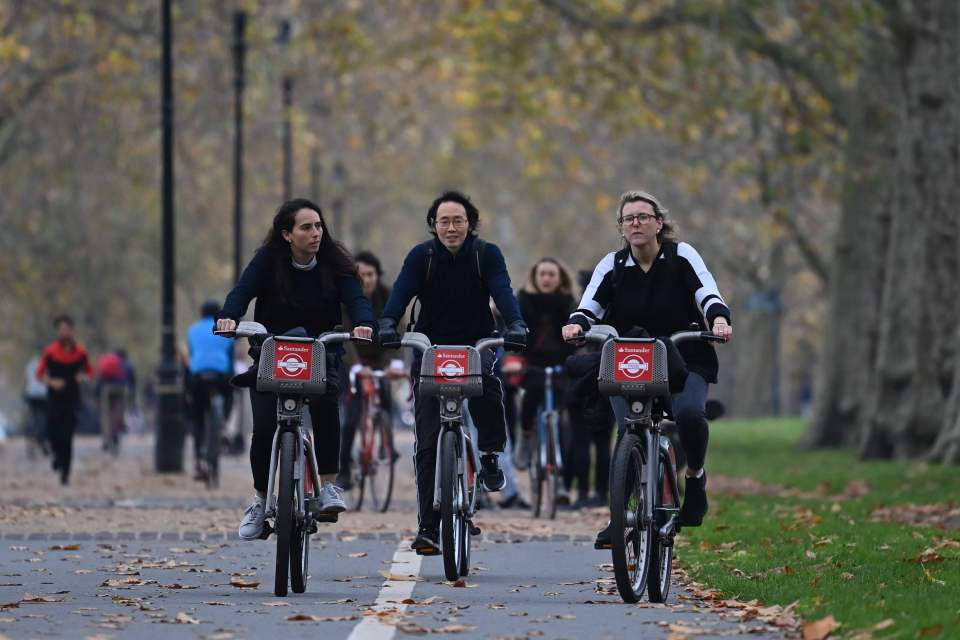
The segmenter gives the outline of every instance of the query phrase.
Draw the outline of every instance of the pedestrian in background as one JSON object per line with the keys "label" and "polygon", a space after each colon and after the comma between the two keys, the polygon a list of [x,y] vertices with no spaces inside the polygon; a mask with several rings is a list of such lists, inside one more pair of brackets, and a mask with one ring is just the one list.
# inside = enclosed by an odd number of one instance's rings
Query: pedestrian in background
{"label": "pedestrian in background", "polygon": [[39,451],[44,457],[50,453],[46,435],[46,415],[47,387],[37,378],[36,373],[42,356],[38,353],[27,362],[24,375],[23,396],[26,406],[24,426],[24,433],[27,439],[27,454],[29,459],[34,459]]}

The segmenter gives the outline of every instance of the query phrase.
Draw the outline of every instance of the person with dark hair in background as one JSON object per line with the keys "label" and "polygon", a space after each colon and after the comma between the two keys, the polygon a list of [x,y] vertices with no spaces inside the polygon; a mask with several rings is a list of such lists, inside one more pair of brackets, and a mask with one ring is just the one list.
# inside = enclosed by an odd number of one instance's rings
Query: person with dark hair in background
{"label": "person with dark hair in background", "polygon": [[44,349],[35,376],[48,386],[47,407],[47,434],[53,450],[53,469],[59,472],[61,484],[68,484],[72,458],[73,440],[80,400],[80,384],[88,380],[93,373],[86,350],[75,340],[73,319],[64,313],[53,320],[58,338]]}
{"label": "person with dark hair in background", "polygon": [[[298,198],[283,203],[277,211],[263,244],[245,269],[233,290],[229,293],[216,321],[216,331],[233,331],[252,300],[257,298],[254,320],[264,325],[269,333],[277,335],[299,328],[314,338],[342,323],[341,304],[345,305],[357,325],[352,332],[355,337],[369,339],[373,336],[375,321],[369,301],[363,294],[356,265],[346,249],[332,237],[318,205],[306,199]],[[320,396],[309,396],[309,406],[320,482],[320,510],[335,515],[346,509],[341,488],[333,484],[338,470],[340,446],[339,390],[342,347],[327,351],[327,394]],[[263,529],[271,450],[276,427],[276,395],[250,390],[254,424],[250,452],[250,459],[256,497],[246,511],[239,529],[239,536],[247,541],[259,538]]]}
{"label": "person with dark hair in background", "polygon": [[[363,399],[357,377],[357,373],[367,373],[371,370],[385,370],[389,368],[391,360],[391,352],[376,345],[357,344],[351,343],[346,346],[345,364],[349,366],[351,378],[356,384],[346,386],[344,400],[344,418],[341,431],[340,467],[336,484],[347,491],[352,488],[351,470],[353,445],[361,416]],[[355,256],[358,276],[361,282],[363,293],[370,301],[374,314],[377,318],[382,313],[390,294],[390,289],[381,280],[383,274],[380,261],[371,251],[360,251]],[[379,380],[380,406],[385,412],[391,413],[392,397],[389,380],[384,379]],[[348,325],[352,324],[351,317]]]}
{"label": "person with dark hair in background", "polygon": [[[507,325],[505,342],[517,345],[525,345],[527,330],[511,287],[505,260],[499,247],[476,237],[479,223],[479,210],[467,196],[457,191],[447,191],[434,200],[426,215],[427,228],[434,238],[414,247],[406,257],[380,321],[381,345],[399,345],[398,323],[411,299],[418,297],[421,309],[413,330],[423,333],[435,344],[470,345],[490,335],[496,326],[488,304],[492,296]],[[415,403],[416,440],[415,460],[419,514],[419,532],[411,547],[425,556],[439,553],[439,514],[432,508],[438,435],[440,428],[440,409],[438,397],[420,397],[419,376],[421,357],[418,353],[412,363]],[[486,350],[481,354],[483,374],[483,395],[469,400],[469,411],[479,432],[478,447],[482,453],[479,480],[487,491],[501,491],[506,481],[498,461],[498,453],[504,451],[506,432],[502,385],[493,373],[495,356]]]}
{"label": "person with dark hair in background", "polygon": [[229,382],[233,372],[233,340],[213,334],[215,318],[221,307],[216,300],[208,300],[201,305],[200,318],[187,331],[187,363],[190,381],[192,431],[195,469],[195,480],[206,480],[208,473],[205,462],[207,435],[205,430],[207,417],[214,397],[222,398],[222,420],[230,415],[233,399],[232,389]]}

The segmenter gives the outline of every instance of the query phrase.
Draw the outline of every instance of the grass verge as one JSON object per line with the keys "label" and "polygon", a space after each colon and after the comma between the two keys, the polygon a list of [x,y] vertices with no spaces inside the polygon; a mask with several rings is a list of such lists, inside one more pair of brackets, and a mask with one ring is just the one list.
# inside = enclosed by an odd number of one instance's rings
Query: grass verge
{"label": "grass verge", "polygon": [[960,531],[873,520],[871,515],[877,507],[913,504],[941,504],[960,499],[960,469],[916,462],[861,462],[851,450],[800,451],[794,446],[805,428],[801,420],[720,421],[712,427],[708,466],[710,474],[757,480],[757,495],[717,495],[710,486],[711,514],[700,529],[685,529],[678,542],[678,559],[695,579],[742,601],[757,599],[766,605],[798,602],[797,611],[807,621],[832,614],[842,625],[835,635],[871,637],[867,630],[890,618],[894,624],[872,634],[877,638],[960,637]]}

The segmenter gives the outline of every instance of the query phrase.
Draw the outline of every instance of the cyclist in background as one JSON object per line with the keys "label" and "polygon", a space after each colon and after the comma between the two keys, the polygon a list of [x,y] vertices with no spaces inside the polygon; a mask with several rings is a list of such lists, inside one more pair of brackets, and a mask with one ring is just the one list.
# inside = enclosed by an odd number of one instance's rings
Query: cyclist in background
{"label": "cyclist in background", "polygon": [[216,396],[222,398],[224,418],[230,414],[233,397],[232,389],[229,382],[233,372],[233,340],[213,334],[216,314],[221,310],[217,301],[208,300],[201,306],[200,319],[191,326],[187,333],[188,362],[191,398],[191,417],[193,424],[195,479],[206,480],[205,454],[206,440],[205,430],[207,413],[211,410],[211,401]]}
{"label": "cyclist in background", "polygon": [[[360,381],[356,374],[362,372],[367,373],[371,370],[386,370],[391,364],[391,351],[382,349],[378,345],[354,343],[345,344],[345,363],[349,365],[355,383],[352,388],[347,388],[344,400],[344,421],[341,429],[340,466],[336,484],[345,490],[350,490],[352,486],[351,470],[353,445],[362,412],[363,397],[361,391]],[[390,288],[381,282],[382,269],[380,260],[370,251],[361,251],[356,254],[357,271],[361,284],[363,293],[370,302],[375,316],[381,315],[390,295]],[[387,414],[392,415],[392,397],[389,380],[381,379],[379,386],[381,407]]]}

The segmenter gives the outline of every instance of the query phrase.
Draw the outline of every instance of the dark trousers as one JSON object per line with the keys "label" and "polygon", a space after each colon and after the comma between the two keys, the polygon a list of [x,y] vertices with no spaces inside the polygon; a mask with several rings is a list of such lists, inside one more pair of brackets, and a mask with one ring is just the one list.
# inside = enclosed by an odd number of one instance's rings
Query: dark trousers
{"label": "dark trousers", "polygon": [[[349,473],[352,462],[352,448],[363,412],[363,404],[365,400],[361,389],[362,381],[357,377],[356,388],[349,390],[344,399],[344,418],[341,433],[340,455],[339,468],[341,473]],[[383,378],[378,380],[380,400],[380,409],[389,416],[392,412],[392,395],[389,380]]]}
{"label": "dark trousers", "polygon": [[42,449],[46,450],[47,430],[46,424],[47,420],[46,413],[47,400],[44,396],[40,398],[26,398],[26,401],[28,409],[26,434],[39,445]]}
{"label": "dark trousers", "polygon": [[[314,445],[318,467],[317,471],[319,475],[337,473],[340,447],[340,422],[338,401],[340,372],[338,366],[332,366],[328,363],[327,372],[328,386],[326,394],[321,396],[308,396],[310,417],[312,424]],[[277,428],[277,394],[265,393],[250,390],[253,419],[253,432],[251,441],[250,458],[255,490],[263,493],[267,490],[273,438]]]}
{"label": "dark trousers", "polygon": [[199,465],[205,454],[206,441],[205,424],[207,415],[211,409],[211,402],[214,396],[220,396],[223,401],[222,414],[220,418],[225,421],[231,410],[233,399],[233,390],[229,383],[230,374],[214,372],[200,372],[192,376],[191,389],[192,397],[191,408],[194,448],[194,456],[195,464]]}
{"label": "dark trousers", "polygon": [[60,471],[62,480],[68,478],[72,460],[73,438],[77,422],[77,414],[80,402],[76,399],[66,398],[50,398],[47,404],[47,433],[53,453],[53,468]]}
{"label": "dark trousers", "polygon": [[[708,388],[708,384],[700,374],[690,371],[683,390],[671,396],[672,416],[677,425],[680,441],[686,455],[688,469],[701,469],[704,465],[709,436],[705,410]],[[622,430],[627,407],[625,401],[621,398],[613,397],[611,403],[618,423],[618,437]]]}
{"label": "dark trousers", "polygon": [[584,500],[589,497],[590,482],[591,446],[594,451],[595,462],[594,467],[594,493],[606,499],[609,485],[609,471],[611,455],[611,446],[612,424],[607,428],[595,431],[575,426],[570,430],[568,451],[570,456],[565,459],[564,478],[567,487],[571,488],[574,480],[577,484],[578,499]]}
{"label": "dark trousers", "polygon": [[[421,396],[419,385],[420,358],[415,358],[412,367],[414,383],[415,420],[416,428],[415,462],[420,526],[435,527],[439,525],[439,513],[433,509],[435,472],[438,439],[440,431],[440,406],[438,397]],[[483,377],[483,395],[469,399],[469,412],[478,431],[477,446],[481,452],[502,452],[506,442],[505,408],[501,381],[493,373],[494,355],[487,350],[481,354]]]}

